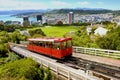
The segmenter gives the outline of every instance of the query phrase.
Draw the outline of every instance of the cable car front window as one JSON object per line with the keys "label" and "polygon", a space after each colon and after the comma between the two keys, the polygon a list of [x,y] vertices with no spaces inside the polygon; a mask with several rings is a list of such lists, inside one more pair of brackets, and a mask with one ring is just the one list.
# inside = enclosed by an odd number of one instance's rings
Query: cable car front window
{"label": "cable car front window", "polygon": [[67,48],[71,47],[72,45],[72,44],[71,40],[68,40],[66,46],[67,44]]}
{"label": "cable car front window", "polygon": [[68,48],[72,46],[72,44],[71,40],[67,40],[69,41],[62,42],[62,49],[64,49]]}
{"label": "cable car front window", "polygon": [[63,42],[62,45],[62,49],[66,49],[67,45],[66,47],[66,42]]}

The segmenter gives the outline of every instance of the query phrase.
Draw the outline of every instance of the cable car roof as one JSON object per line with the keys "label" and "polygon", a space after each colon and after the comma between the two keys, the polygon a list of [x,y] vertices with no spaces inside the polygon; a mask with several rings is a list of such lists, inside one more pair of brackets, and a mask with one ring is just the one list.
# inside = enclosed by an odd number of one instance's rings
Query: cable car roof
{"label": "cable car roof", "polygon": [[72,40],[72,38],[29,38],[28,41],[38,41],[51,42],[61,42],[69,40]]}

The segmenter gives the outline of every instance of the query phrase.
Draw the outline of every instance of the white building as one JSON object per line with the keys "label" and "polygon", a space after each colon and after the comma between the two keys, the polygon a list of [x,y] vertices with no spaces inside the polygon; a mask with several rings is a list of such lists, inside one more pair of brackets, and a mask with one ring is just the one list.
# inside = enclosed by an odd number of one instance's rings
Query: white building
{"label": "white building", "polygon": [[27,36],[30,36],[29,31],[27,30],[20,31],[19,29],[20,34]]}
{"label": "white building", "polygon": [[91,33],[92,28],[89,26],[88,26],[86,30],[88,35]]}
{"label": "white building", "polygon": [[99,34],[101,36],[106,35],[106,34],[108,30],[102,27],[98,27],[94,32],[95,35]]}

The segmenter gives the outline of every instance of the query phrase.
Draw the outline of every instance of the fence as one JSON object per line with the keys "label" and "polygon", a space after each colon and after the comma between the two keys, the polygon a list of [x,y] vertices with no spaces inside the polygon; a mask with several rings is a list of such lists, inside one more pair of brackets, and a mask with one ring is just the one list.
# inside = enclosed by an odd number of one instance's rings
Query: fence
{"label": "fence", "polygon": [[113,58],[120,59],[120,51],[111,50],[99,49],[93,48],[89,48],[79,47],[73,46],[73,52],[75,53],[79,53],[92,55],[106,57]]}

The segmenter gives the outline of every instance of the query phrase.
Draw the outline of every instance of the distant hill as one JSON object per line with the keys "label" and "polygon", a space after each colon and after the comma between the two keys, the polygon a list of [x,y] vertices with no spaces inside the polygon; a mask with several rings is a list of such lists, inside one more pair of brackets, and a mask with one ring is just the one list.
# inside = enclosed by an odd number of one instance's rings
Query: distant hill
{"label": "distant hill", "polygon": [[94,9],[84,8],[80,9],[82,8],[78,8],[74,9],[56,9],[48,12],[45,14],[54,14],[61,13],[66,14],[70,12],[72,12],[76,14],[84,14],[82,15],[87,14],[99,14],[110,13],[114,12],[112,10],[102,9]]}
{"label": "distant hill", "polygon": [[50,10],[11,10],[7,11],[0,11],[0,15],[14,15],[18,14],[19,15],[26,14],[37,13],[35,12],[43,13],[48,11]]}
{"label": "distant hill", "polygon": [[28,11],[24,12],[26,11],[20,11],[22,12],[15,14],[17,15],[13,15],[16,16],[20,17],[23,16],[34,16],[40,14],[44,14],[42,15],[47,14],[66,14],[70,12],[74,12],[76,14],[83,14],[81,15],[88,14],[100,14],[104,13],[102,14],[107,13],[112,13],[113,11],[112,10],[102,9],[98,9],[84,8],[76,8],[74,9],[61,9],[47,10],[43,11],[37,10],[32,10]]}
{"label": "distant hill", "polygon": [[95,8],[97,9],[91,8],[78,8],[70,9],[72,8],[68,8],[66,9],[56,9],[50,10],[52,9],[42,10],[18,10],[4,11],[0,11],[0,15],[11,15],[20,17],[23,16],[34,16],[40,14],[44,14],[42,15],[47,14],[66,14],[70,12],[74,12],[76,14],[86,15],[87,14],[98,14],[113,13],[115,15],[120,15],[120,10],[112,11],[114,10],[103,9],[97,8],[99,9]]}

